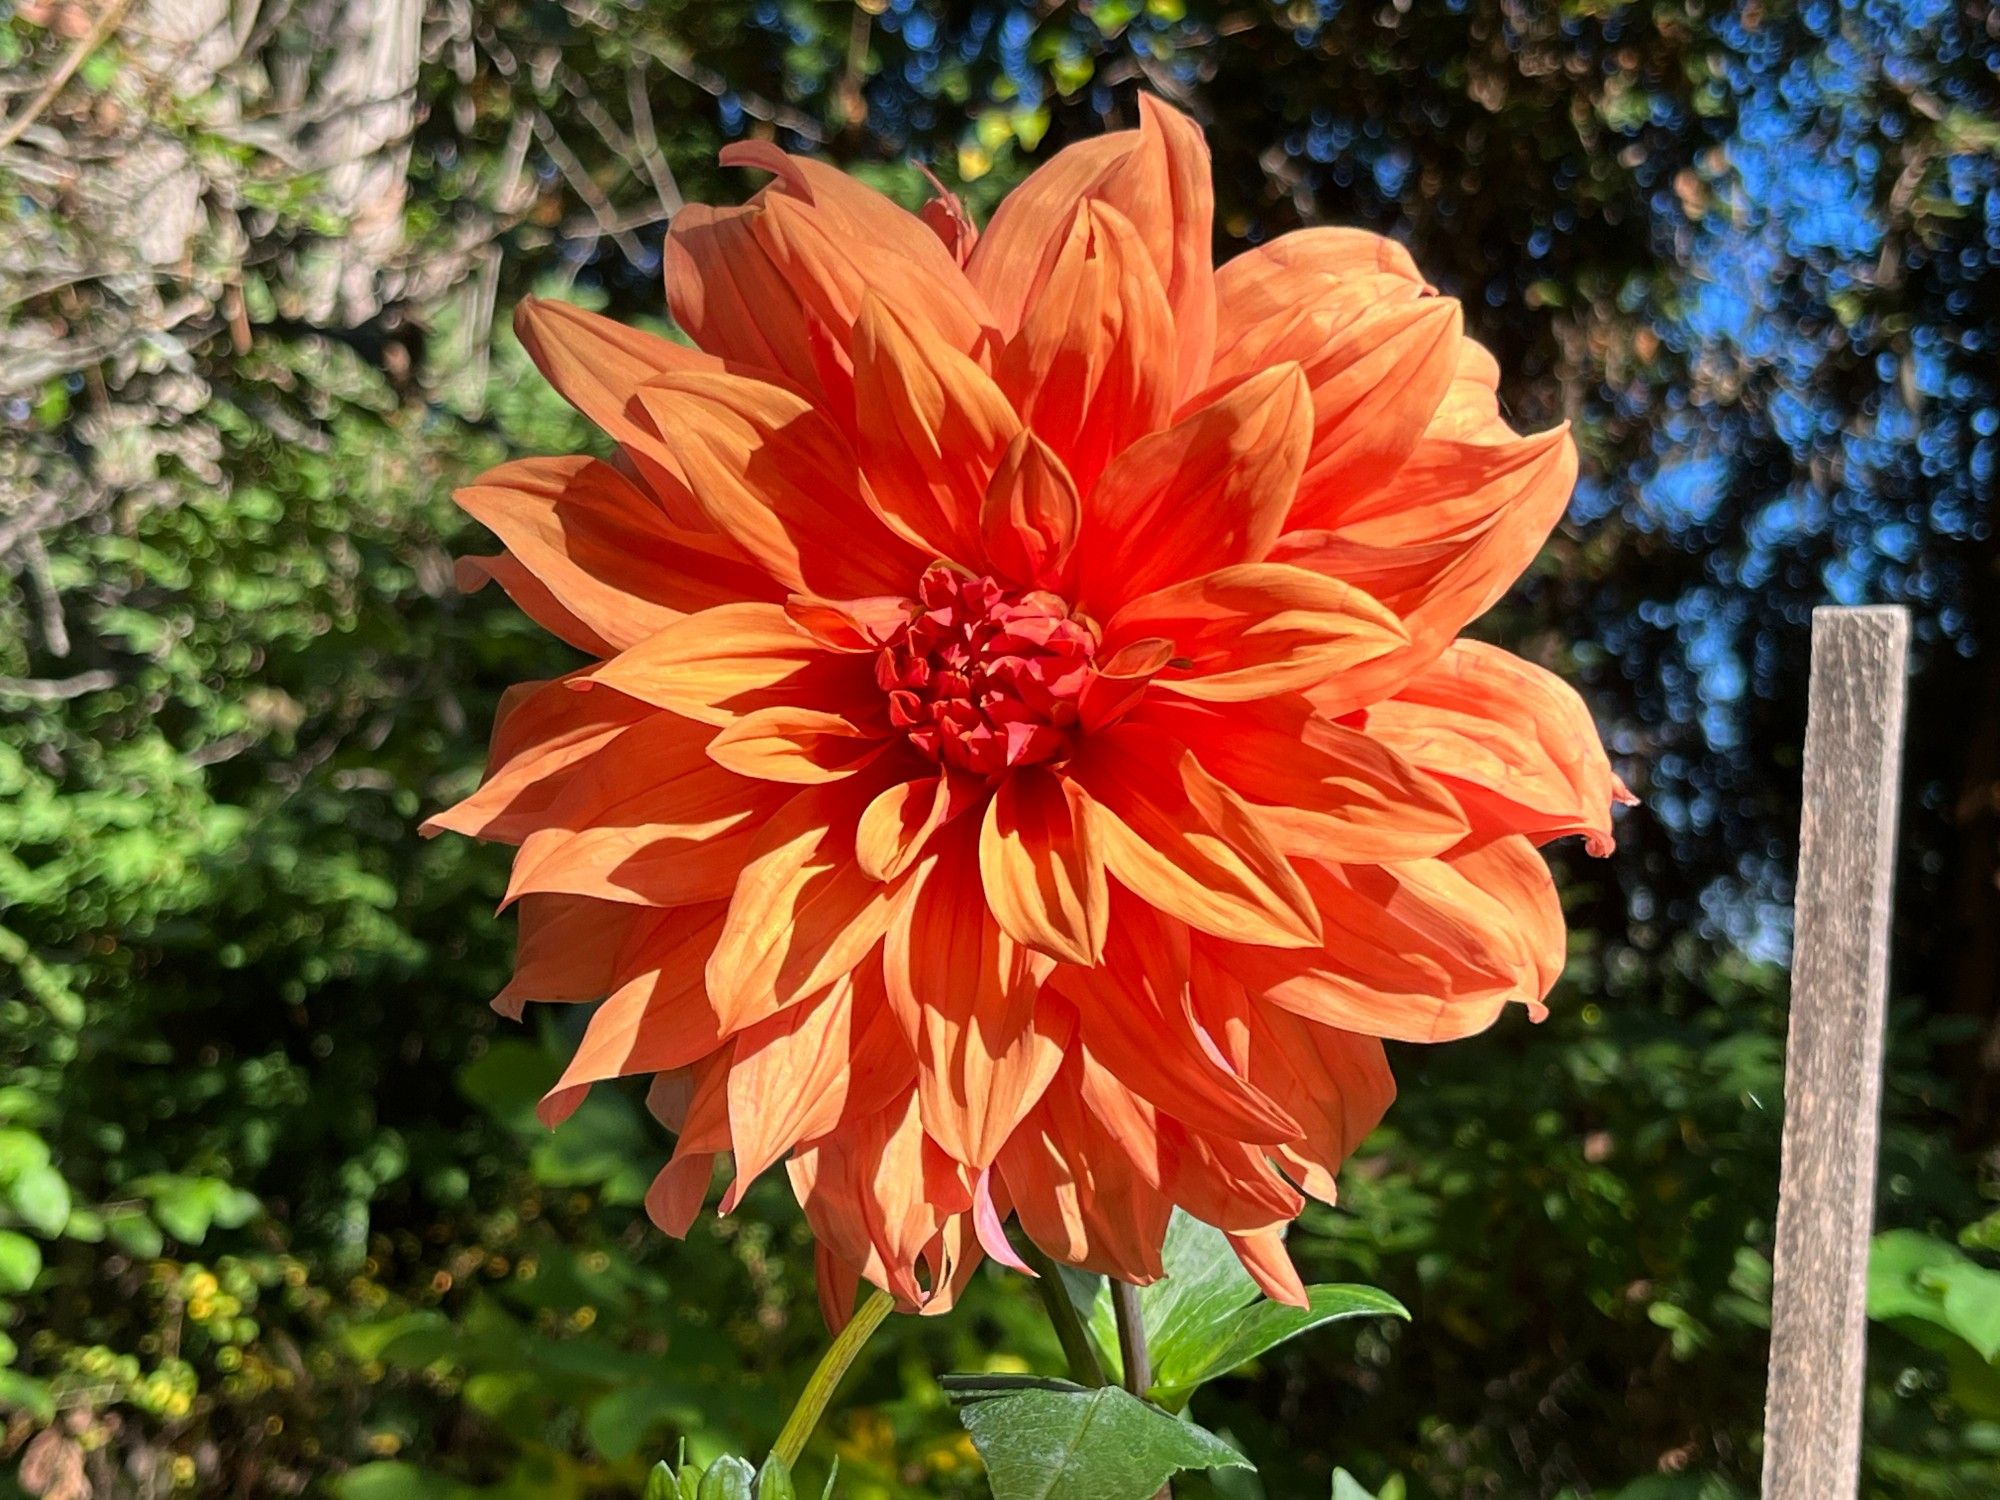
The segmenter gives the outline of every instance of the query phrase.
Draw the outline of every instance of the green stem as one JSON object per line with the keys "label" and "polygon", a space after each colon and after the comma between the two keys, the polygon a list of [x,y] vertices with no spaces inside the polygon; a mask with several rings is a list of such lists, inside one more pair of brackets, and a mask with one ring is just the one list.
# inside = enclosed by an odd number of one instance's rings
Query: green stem
{"label": "green stem", "polygon": [[1017,1247],[1024,1261],[1036,1273],[1035,1284],[1065,1354],[1072,1379],[1082,1386],[1101,1387],[1107,1383],[1094,1341],[1082,1322],[1070,1298],[1058,1267],[1039,1247],[1029,1241]]}
{"label": "green stem", "polygon": [[789,1467],[794,1466],[836,1389],[865,1344],[894,1308],[893,1295],[876,1288],[829,1346],[794,1407],[772,1450]]}
{"label": "green stem", "polygon": [[1144,1399],[1151,1384],[1151,1373],[1145,1332],[1137,1287],[1116,1278],[1110,1278],[1110,1285],[1123,1369],[1123,1386],[1132,1395]]}
{"label": "green stem", "polygon": [[[1151,1385],[1151,1371],[1142,1311],[1137,1287],[1116,1278],[1109,1279],[1123,1368],[1123,1387],[1135,1397],[1144,1400]],[[1172,1500],[1171,1484],[1163,1484],[1152,1500]]]}

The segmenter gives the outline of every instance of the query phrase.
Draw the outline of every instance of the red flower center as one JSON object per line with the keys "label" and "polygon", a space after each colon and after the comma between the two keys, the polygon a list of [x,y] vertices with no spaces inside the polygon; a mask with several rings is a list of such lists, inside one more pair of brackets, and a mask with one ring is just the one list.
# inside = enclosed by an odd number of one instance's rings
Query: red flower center
{"label": "red flower center", "polygon": [[1095,674],[1096,636],[1071,616],[1065,600],[1046,592],[1011,593],[990,577],[972,577],[939,565],[927,570],[917,590],[922,608],[885,644],[877,660],[876,679],[889,698],[890,719],[921,752],[945,765],[983,774],[1048,760],[1066,752],[1072,743],[1082,693]]}

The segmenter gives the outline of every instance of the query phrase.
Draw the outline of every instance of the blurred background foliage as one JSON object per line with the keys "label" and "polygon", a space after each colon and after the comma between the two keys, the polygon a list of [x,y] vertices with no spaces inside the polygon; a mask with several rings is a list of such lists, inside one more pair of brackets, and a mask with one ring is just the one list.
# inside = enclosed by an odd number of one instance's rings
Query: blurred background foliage
{"label": "blurred background foliage", "polygon": [[[1866,1470],[1873,1497],[2000,1493],[2000,1183],[2000,554],[1992,514],[2000,409],[2000,18],[1976,0],[1284,0],[863,0],[12,0],[0,33],[0,1491],[48,1496],[635,1497],[654,1458],[764,1449],[822,1342],[802,1225],[775,1185],[678,1246],[652,1233],[636,1203],[666,1144],[633,1101],[606,1089],[554,1136],[527,1113],[565,1039],[485,1010],[509,963],[500,851],[416,838],[417,820],[473,783],[498,689],[565,663],[494,594],[457,595],[449,558],[484,545],[447,493],[500,457],[590,442],[500,330],[529,289],[659,321],[659,239],[681,197],[734,201],[754,183],[713,166],[720,145],[750,134],[831,157],[914,203],[924,161],[982,211],[1052,148],[1133,117],[1134,91],[1150,87],[1202,119],[1216,151],[1219,255],[1304,223],[1360,223],[1403,238],[1499,356],[1517,425],[1575,422],[1587,477],[1527,585],[1483,629],[1579,682],[1642,795],[1608,866],[1558,853],[1577,934],[1554,1018],[1439,1052],[1401,1049],[1402,1101],[1293,1245],[1309,1279],[1377,1281],[1410,1306],[1413,1323],[1316,1334],[1197,1400],[1264,1468],[1214,1481],[1227,1500],[1324,1494],[1336,1465],[1385,1495],[1703,1500],[1755,1493],[1808,608],[1826,600],[1909,603],[1917,630]],[[1032,1298],[997,1272],[949,1320],[895,1320],[802,1468],[811,1493],[834,1456],[853,1496],[977,1495],[979,1466],[933,1378],[943,1370],[1060,1369]]]}

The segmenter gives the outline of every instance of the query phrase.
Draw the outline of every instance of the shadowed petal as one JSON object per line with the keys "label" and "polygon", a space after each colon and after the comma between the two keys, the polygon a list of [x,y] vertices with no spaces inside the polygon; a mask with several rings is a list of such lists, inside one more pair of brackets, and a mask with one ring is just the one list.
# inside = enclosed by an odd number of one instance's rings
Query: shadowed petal
{"label": "shadowed petal", "polygon": [[1120,725],[1091,736],[1072,766],[1072,775],[1087,797],[1084,806],[1092,837],[1102,845],[1110,875],[1149,904],[1201,930],[1283,948],[1311,946],[1320,940],[1319,924],[1309,894],[1249,805],[1203,771],[1185,748],[1139,728]]}

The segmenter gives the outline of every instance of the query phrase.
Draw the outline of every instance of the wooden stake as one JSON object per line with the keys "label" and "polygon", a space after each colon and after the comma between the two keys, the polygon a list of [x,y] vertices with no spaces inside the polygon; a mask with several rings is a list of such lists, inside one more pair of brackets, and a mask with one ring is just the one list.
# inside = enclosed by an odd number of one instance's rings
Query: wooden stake
{"label": "wooden stake", "polygon": [[1857,1494],[1865,1351],[1865,1293],[1878,1143],[1890,913],[1904,717],[1908,616],[1901,608],[1822,608],[1814,611],[1799,875],[1797,890],[1763,1479],[1763,1500],[1851,1500]]}

